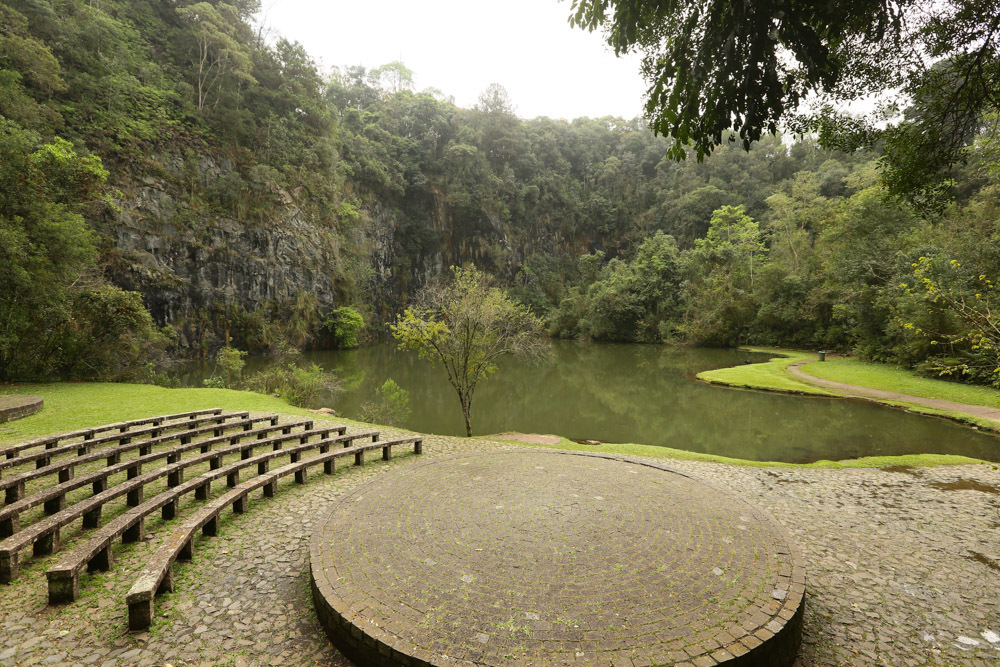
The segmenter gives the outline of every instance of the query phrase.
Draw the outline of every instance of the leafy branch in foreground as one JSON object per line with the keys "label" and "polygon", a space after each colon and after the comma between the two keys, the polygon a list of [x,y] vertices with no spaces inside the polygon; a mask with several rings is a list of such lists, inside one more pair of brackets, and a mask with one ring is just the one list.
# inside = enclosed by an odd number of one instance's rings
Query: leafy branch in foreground
{"label": "leafy branch in foreground", "polygon": [[472,436],[471,417],[473,395],[478,384],[495,372],[499,358],[510,354],[524,357],[538,355],[545,348],[541,337],[542,323],[527,307],[514,301],[501,290],[490,285],[488,277],[474,267],[466,268],[452,267],[453,279],[449,284],[426,289],[418,299],[418,304],[406,310],[390,328],[401,349],[418,352],[421,358],[437,361],[445,368],[449,382],[458,394],[468,436]]}

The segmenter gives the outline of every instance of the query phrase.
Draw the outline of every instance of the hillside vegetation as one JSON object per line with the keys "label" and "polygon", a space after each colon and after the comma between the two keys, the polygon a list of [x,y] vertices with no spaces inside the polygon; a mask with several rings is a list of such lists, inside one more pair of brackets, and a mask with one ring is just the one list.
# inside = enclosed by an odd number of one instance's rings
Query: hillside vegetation
{"label": "hillside vegetation", "polygon": [[983,383],[995,382],[997,336],[988,301],[1000,266],[996,139],[985,123],[963,166],[951,173],[952,203],[941,212],[920,211],[889,195],[880,182],[877,152],[832,153],[810,140],[768,136],[751,146],[724,145],[703,161],[670,159],[671,140],[653,135],[641,120],[521,118],[501,85],[489,86],[474,109],[460,109],[439,91],[413,91],[412,75],[401,62],[371,70],[353,66],[323,74],[303,48],[256,26],[257,0],[159,2],[155,0],[8,0],[0,6],[0,144],[2,262],[0,266],[0,379],[52,377],[152,377],[146,363],[168,354],[208,356],[227,343],[256,352],[335,343],[339,319],[361,313],[374,334],[423,286],[445,274],[449,266],[475,262],[546,320],[553,335],[603,340],[852,348],[869,358],[897,361]]}

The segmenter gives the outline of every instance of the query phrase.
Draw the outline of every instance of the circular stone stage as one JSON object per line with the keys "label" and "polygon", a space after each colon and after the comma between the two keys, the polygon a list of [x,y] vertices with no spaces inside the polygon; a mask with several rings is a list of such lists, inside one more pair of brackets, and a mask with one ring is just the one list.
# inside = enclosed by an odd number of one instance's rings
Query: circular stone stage
{"label": "circular stone stage", "polygon": [[791,666],[800,641],[805,572],[784,531],[767,514],[731,494],[666,467],[619,457],[554,451],[522,450],[448,457],[381,475],[336,502],[311,539],[313,598],[321,621],[335,645],[359,665],[678,665],[698,667],[717,665]]}

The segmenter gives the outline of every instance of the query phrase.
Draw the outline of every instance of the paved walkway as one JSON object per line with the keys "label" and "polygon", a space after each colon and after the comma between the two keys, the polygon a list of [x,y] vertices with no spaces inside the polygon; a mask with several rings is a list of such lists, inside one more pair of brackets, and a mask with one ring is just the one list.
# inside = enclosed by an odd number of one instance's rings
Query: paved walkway
{"label": "paved walkway", "polygon": [[[808,587],[799,667],[950,665],[996,667],[1000,656],[1000,471],[988,465],[910,469],[770,469],[701,462],[658,461],[723,487],[770,512],[787,529],[806,562]],[[513,443],[433,436],[426,440],[424,458],[409,456],[341,471],[334,476],[312,475],[305,486],[283,483],[279,495],[266,501],[254,496],[245,515],[234,518],[227,512],[218,538],[199,539],[194,562],[177,567],[176,592],[157,600],[157,619],[149,633],[127,634],[123,598],[145,560],[155,551],[173,524],[147,523],[148,539],[135,545],[115,546],[116,568],[84,577],[78,602],[60,607],[46,607],[45,570],[57,557],[28,558],[19,580],[0,588],[0,665],[196,666],[319,665],[346,667],[351,664],[331,647],[315,615],[309,593],[309,539],[328,505],[368,480],[434,457],[477,451],[496,451],[524,447]],[[64,536],[74,540],[75,529]]]}
{"label": "paved walkway", "polygon": [[941,410],[965,413],[1000,424],[1000,409],[961,403],[938,399],[934,399],[875,389],[833,381],[812,376],[801,369],[802,365],[815,362],[814,359],[793,363],[787,367],[792,374],[810,384],[834,390],[842,395],[883,402],[887,401],[906,402],[931,408]]}

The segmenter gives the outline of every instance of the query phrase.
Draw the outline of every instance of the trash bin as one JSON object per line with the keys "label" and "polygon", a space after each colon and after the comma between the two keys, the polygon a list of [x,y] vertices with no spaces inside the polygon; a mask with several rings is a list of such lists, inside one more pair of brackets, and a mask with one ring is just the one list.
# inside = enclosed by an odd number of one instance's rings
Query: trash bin
{"label": "trash bin", "polygon": [[819,350],[818,353],[819,357],[819,361],[825,361],[826,355],[826,351],[824,350]]}

